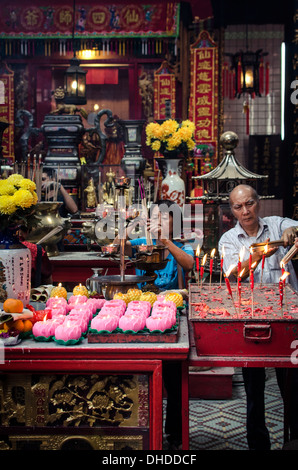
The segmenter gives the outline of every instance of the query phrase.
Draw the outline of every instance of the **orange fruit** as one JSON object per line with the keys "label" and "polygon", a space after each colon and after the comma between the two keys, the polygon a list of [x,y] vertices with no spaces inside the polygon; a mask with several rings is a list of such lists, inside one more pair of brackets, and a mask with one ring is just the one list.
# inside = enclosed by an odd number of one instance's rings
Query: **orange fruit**
{"label": "orange fruit", "polygon": [[24,320],[23,321],[23,327],[24,325],[23,331],[26,332],[31,331],[32,329],[32,322],[28,319]]}
{"label": "orange fruit", "polygon": [[22,301],[18,299],[9,298],[5,300],[5,301],[3,304],[3,310],[7,313],[22,313],[23,311],[23,305]]}
{"label": "orange fruit", "polygon": [[24,325],[23,320],[19,319],[20,320],[15,320],[12,325],[12,327],[13,327],[17,330],[21,332],[24,331]]}

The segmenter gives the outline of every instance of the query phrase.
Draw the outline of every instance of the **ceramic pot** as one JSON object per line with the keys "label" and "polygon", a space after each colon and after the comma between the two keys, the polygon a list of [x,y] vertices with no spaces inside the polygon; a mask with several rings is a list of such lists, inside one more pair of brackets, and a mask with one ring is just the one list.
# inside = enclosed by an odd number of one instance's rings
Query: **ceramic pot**
{"label": "ceramic pot", "polygon": [[185,204],[185,184],[181,176],[181,172],[183,161],[183,159],[179,157],[175,158],[158,158],[157,161],[163,175],[163,179],[161,185],[161,199],[165,201],[165,199],[174,201],[176,203],[181,207]]}

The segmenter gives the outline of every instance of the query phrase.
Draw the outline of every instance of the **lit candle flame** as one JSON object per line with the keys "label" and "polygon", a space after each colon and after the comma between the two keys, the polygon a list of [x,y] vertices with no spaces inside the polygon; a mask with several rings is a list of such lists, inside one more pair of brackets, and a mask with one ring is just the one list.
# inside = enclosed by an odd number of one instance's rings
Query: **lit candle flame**
{"label": "lit candle flame", "polygon": [[234,268],[235,268],[235,265],[231,265],[228,269],[226,273],[225,274],[226,277],[230,277],[229,276]]}
{"label": "lit candle flame", "polygon": [[256,267],[257,263],[258,262],[254,262],[253,264],[252,262],[251,269],[254,269]]}
{"label": "lit candle flame", "polygon": [[200,253],[200,246],[198,245],[196,252],[196,256],[199,257]]}
{"label": "lit candle flame", "polygon": [[241,279],[245,271],[245,268],[243,268],[239,275],[239,276]]}
{"label": "lit candle flame", "polygon": [[289,275],[291,274],[288,272],[284,272],[280,279],[282,281],[284,281],[288,276]]}
{"label": "lit candle flame", "polygon": [[214,248],[211,252],[210,257],[213,258],[215,254],[216,249]]}
{"label": "lit candle flame", "polygon": [[267,243],[264,249],[264,254],[267,254],[268,250],[268,245]]}
{"label": "lit candle flame", "polygon": [[225,250],[224,245],[223,245],[221,253],[221,258],[224,258],[225,254]]}
{"label": "lit candle flame", "polygon": [[202,260],[202,261],[201,265],[204,266],[207,258],[207,254],[205,254]]}

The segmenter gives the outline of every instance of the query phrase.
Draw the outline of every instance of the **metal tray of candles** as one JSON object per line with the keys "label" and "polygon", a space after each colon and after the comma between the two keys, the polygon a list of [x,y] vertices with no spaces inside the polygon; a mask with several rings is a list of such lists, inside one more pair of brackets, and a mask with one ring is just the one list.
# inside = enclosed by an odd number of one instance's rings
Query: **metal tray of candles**
{"label": "metal tray of candles", "polygon": [[224,285],[216,284],[201,287],[194,283],[189,285],[189,319],[193,328],[197,356],[236,356],[249,357],[256,356],[260,357],[277,356],[290,357],[293,351],[291,342],[298,339],[298,295],[288,284],[282,287],[276,284],[266,285],[255,285],[252,290],[249,283],[242,283],[240,300],[237,291],[237,284],[231,284],[232,298]]}

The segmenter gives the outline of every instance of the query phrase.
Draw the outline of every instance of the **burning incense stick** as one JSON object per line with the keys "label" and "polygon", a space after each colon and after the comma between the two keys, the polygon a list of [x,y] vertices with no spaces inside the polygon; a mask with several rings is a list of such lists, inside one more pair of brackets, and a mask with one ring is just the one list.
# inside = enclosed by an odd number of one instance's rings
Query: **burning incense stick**
{"label": "burning incense stick", "polygon": [[200,273],[199,260],[200,250],[200,246],[198,245],[196,252],[196,266],[197,276],[198,288],[200,284]]}
{"label": "burning incense stick", "polygon": [[239,315],[241,312],[241,280],[243,279],[241,279],[245,270],[246,269],[242,269],[242,270],[239,275],[237,279],[238,296],[239,310]]}
{"label": "burning incense stick", "polygon": [[257,263],[255,261],[250,267],[250,279],[251,297],[251,314],[253,318],[254,310],[254,269]]}
{"label": "burning incense stick", "polygon": [[211,251],[210,258],[210,274],[209,289],[211,289],[212,276],[213,268],[213,260],[215,253],[215,248]]}
{"label": "burning incense stick", "polygon": [[207,258],[207,254],[205,254],[202,260],[200,271],[201,281],[201,289],[202,287],[203,278],[204,272],[204,266]]}
{"label": "burning incense stick", "polygon": [[229,280],[229,276],[231,273],[231,272],[235,266],[231,265],[228,270],[224,275],[225,281],[227,288],[229,294],[233,303],[234,308],[235,308],[236,315],[238,318],[238,313],[236,307],[233,296],[232,291]]}
{"label": "burning incense stick", "polygon": [[261,274],[261,278],[260,285],[262,286],[263,273],[264,269],[266,255],[268,251],[268,244],[267,244],[264,249],[264,254],[262,256],[262,261]]}
{"label": "burning incense stick", "polygon": [[224,247],[223,245],[221,255],[220,270],[220,287],[222,282],[223,266],[224,256],[225,252]]}

